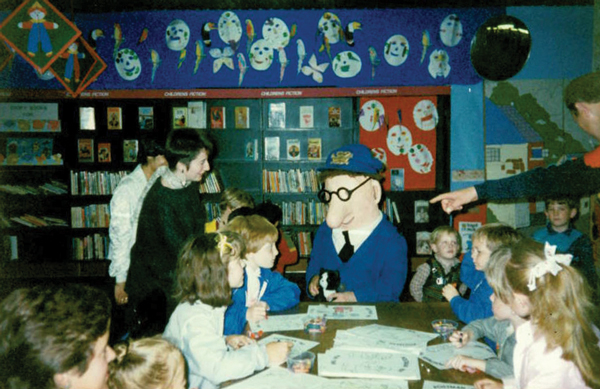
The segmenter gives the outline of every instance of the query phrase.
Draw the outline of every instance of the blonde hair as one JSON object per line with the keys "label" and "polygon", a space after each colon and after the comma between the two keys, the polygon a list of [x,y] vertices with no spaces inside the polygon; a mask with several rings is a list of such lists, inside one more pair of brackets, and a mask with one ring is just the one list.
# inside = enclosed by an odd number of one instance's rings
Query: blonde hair
{"label": "blonde hair", "polygon": [[460,249],[461,245],[461,236],[452,226],[444,225],[445,226],[440,226],[434,229],[431,234],[429,240],[431,244],[436,244],[443,234],[447,234],[454,235],[457,241],[457,245]]}
{"label": "blonde hair", "polygon": [[501,245],[509,245],[521,239],[521,235],[517,230],[510,226],[500,223],[490,223],[482,226],[475,231],[472,236],[472,241],[479,239],[485,239],[487,248],[492,252]]}
{"label": "blonde hair", "polygon": [[225,228],[226,231],[233,231],[241,235],[245,244],[247,253],[257,253],[266,243],[274,243],[278,240],[279,233],[276,227],[265,218],[258,215],[250,215],[248,216],[238,216],[229,222]]}
{"label": "blonde hair", "polygon": [[109,364],[109,377],[108,384],[110,389],[168,389],[173,386],[177,373],[181,371],[185,375],[185,360],[179,349],[158,335],[154,337],[144,338],[115,345],[116,358]]}
{"label": "blonde hair", "polygon": [[233,210],[243,207],[254,208],[254,201],[251,195],[245,191],[241,189],[233,187],[228,187],[230,188],[225,189],[221,196],[219,207],[221,211],[225,211],[228,207]]}
{"label": "blonde hair", "polygon": [[490,260],[487,263],[484,269],[486,280],[495,293],[504,303],[509,304],[513,298],[513,289],[511,288],[505,275],[505,266],[512,257],[512,249],[510,245],[502,245],[492,252],[490,256]]}
{"label": "blonde hair", "polygon": [[545,256],[544,245],[529,238],[525,238],[511,246],[512,255],[505,265],[505,275],[508,283],[514,292],[525,295],[529,298],[531,305],[531,319],[537,329],[544,337],[550,350],[560,346],[563,352],[562,356],[565,360],[572,361],[579,369],[587,385],[595,388],[600,387],[600,377],[597,373],[597,363],[600,359],[600,349],[597,344],[599,340],[593,329],[593,321],[597,318],[595,308],[591,301],[591,291],[579,272],[571,267],[560,265],[562,269],[554,276],[550,272],[535,280],[536,286],[535,290],[530,291],[527,285],[533,268],[538,264],[547,260]]}

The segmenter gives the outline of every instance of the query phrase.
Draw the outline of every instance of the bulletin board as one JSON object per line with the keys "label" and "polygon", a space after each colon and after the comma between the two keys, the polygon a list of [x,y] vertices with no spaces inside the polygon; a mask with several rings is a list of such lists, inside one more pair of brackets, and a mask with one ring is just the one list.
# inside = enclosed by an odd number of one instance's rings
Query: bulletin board
{"label": "bulletin board", "polygon": [[374,98],[364,97],[359,100],[359,141],[370,148],[375,156],[383,162],[386,167],[384,185],[384,190],[394,192],[417,190],[434,190],[436,186],[437,125],[439,121],[439,117],[437,109],[437,96],[394,96],[396,97]]}

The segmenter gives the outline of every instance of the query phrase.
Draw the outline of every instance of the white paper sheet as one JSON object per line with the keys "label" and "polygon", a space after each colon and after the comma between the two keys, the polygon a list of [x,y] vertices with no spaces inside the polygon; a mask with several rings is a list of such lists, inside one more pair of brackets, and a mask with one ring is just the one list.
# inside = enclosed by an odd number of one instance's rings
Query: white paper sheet
{"label": "white paper sheet", "polygon": [[322,316],[326,314],[327,320],[378,320],[376,306],[343,305],[312,305],[308,307],[308,316]]}
{"label": "white paper sheet", "polygon": [[474,389],[474,386],[470,385],[465,385],[453,383],[447,383],[424,380],[422,389]]}
{"label": "white paper sheet", "polygon": [[318,355],[318,371],[320,376],[337,377],[371,378],[392,379],[419,380],[421,379],[417,356],[409,353],[402,354],[398,353],[383,353],[347,350],[333,348],[325,353]]}
{"label": "white paper sheet", "polygon": [[293,348],[291,349],[289,357],[293,357],[311,349],[319,344],[319,342],[281,335],[282,334],[272,334],[258,341],[259,344],[266,344],[272,342],[282,341],[287,342],[293,342]]}
{"label": "white paper sheet", "polygon": [[482,343],[476,342],[471,342],[462,348],[457,348],[450,343],[444,343],[428,347],[426,349],[419,357],[421,359],[431,364],[435,367],[441,370],[449,369],[445,365],[454,355],[462,355],[477,359],[483,360],[495,357],[498,355],[488,346]]}
{"label": "white paper sheet", "polygon": [[290,315],[279,315],[269,316],[268,319],[255,323],[250,322],[250,327],[253,332],[263,331],[264,332],[275,332],[288,331],[303,330],[306,314],[294,314]]}

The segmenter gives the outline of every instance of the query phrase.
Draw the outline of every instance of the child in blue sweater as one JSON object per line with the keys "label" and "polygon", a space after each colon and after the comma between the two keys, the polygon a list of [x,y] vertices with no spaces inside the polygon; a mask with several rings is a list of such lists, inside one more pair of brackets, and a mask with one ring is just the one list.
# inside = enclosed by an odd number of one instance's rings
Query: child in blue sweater
{"label": "child in blue sweater", "polygon": [[442,289],[442,293],[449,302],[454,312],[459,319],[467,324],[474,320],[486,318],[493,315],[490,296],[494,293],[485,278],[484,270],[492,252],[502,245],[510,244],[520,240],[520,235],[513,227],[498,223],[489,223],[476,230],[472,237],[472,246],[471,253],[464,256],[461,266],[461,281],[471,289],[469,298],[462,298],[458,291],[453,285],[449,284]]}
{"label": "child in blue sweater", "polygon": [[273,266],[278,253],[276,245],[279,234],[278,229],[263,217],[258,215],[251,215],[247,216],[237,216],[226,225],[226,230],[237,232],[242,236],[246,246],[246,256],[245,281],[243,286],[234,290],[232,297],[233,302],[228,308],[225,315],[224,335],[243,334],[247,322],[257,322],[266,318],[268,311],[282,311],[296,306],[299,302],[300,290],[298,286],[284,278],[280,273],[270,270]]}

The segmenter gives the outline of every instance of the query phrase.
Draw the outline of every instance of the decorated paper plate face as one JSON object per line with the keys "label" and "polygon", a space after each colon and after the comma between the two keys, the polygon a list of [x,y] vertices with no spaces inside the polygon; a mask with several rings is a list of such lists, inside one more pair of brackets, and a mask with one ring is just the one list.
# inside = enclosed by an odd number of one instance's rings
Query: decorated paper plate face
{"label": "decorated paper plate face", "polygon": [[451,69],[449,63],[449,57],[445,50],[433,50],[430,56],[430,62],[428,68],[430,74],[433,78],[442,77],[446,78],[449,74]]}
{"label": "decorated paper plate face", "polygon": [[416,144],[409,149],[409,160],[411,167],[414,171],[418,173],[425,174],[430,172],[433,164],[433,158],[431,153],[425,145],[421,144]]}
{"label": "decorated paper plate face", "polygon": [[128,48],[126,48],[118,51],[117,55],[115,59],[115,66],[119,75],[124,79],[129,81],[134,80],[140,76],[141,72],[141,62],[136,52]]}
{"label": "decorated paper plate face", "polygon": [[238,16],[234,12],[230,11],[225,11],[220,17],[218,21],[218,32],[219,36],[223,42],[232,46],[237,46],[237,44],[240,40],[242,35],[242,28],[240,20]]}
{"label": "decorated paper plate face", "polygon": [[338,43],[341,39],[343,30],[341,22],[337,15],[326,11],[320,19],[318,23],[318,31],[322,34],[327,38],[330,45]]}
{"label": "decorated paper plate face", "polygon": [[249,56],[249,60],[251,65],[253,69],[261,71],[267,70],[271,65],[273,61],[274,51],[271,45],[268,41],[264,39],[260,39],[253,43],[250,50]]}
{"label": "decorated paper plate face", "polygon": [[352,51],[344,51],[337,54],[332,62],[332,67],[334,72],[338,77],[343,78],[350,78],[356,76],[360,71],[362,67],[362,63],[360,57]]}
{"label": "decorated paper plate face", "polygon": [[412,136],[409,129],[404,126],[396,125],[391,127],[388,133],[387,138],[387,145],[390,152],[397,156],[400,155],[406,155],[412,145]]}
{"label": "decorated paper plate face", "polygon": [[190,30],[188,25],[184,21],[179,19],[175,19],[167,26],[166,33],[166,43],[169,49],[176,51],[180,51],[184,49],[187,45],[189,41],[190,35]]}
{"label": "decorated paper plate face", "polygon": [[284,48],[288,46],[290,39],[290,32],[288,27],[286,23],[282,20],[278,18],[268,18],[265,22],[262,28],[263,39],[269,42],[274,49]]}
{"label": "decorated paper plate face", "polygon": [[425,99],[416,104],[413,111],[413,116],[415,123],[420,130],[428,131],[433,130],[436,126],[438,122],[438,115],[436,107],[433,102]]}
{"label": "decorated paper plate face", "polygon": [[387,166],[387,155],[386,150],[380,147],[378,147],[376,148],[371,149],[371,152],[373,156]]}
{"label": "decorated paper plate face", "polygon": [[387,63],[392,66],[398,66],[404,63],[408,56],[409,52],[409,44],[407,40],[404,36],[398,34],[390,37],[387,41],[384,47],[384,57]]}
{"label": "decorated paper plate face", "polygon": [[459,18],[456,14],[449,14],[442,22],[440,28],[440,37],[444,45],[449,47],[453,47],[457,45],[461,40],[463,35],[463,31],[462,24]]}
{"label": "decorated paper plate face", "polygon": [[384,121],[385,115],[385,111],[383,105],[379,101],[375,100],[370,100],[364,103],[359,114],[359,122],[362,128],[367,131],[375,131],[379,129]]}

